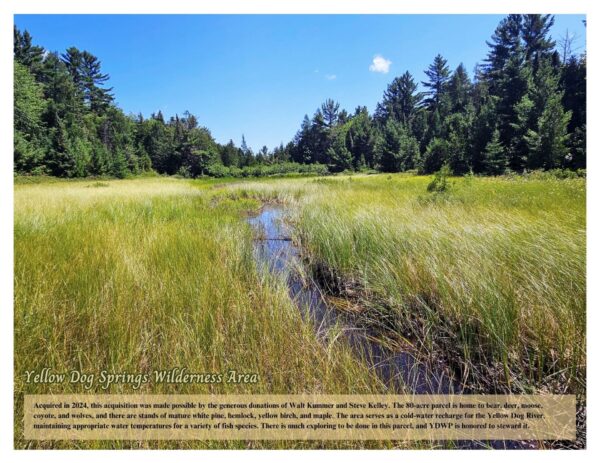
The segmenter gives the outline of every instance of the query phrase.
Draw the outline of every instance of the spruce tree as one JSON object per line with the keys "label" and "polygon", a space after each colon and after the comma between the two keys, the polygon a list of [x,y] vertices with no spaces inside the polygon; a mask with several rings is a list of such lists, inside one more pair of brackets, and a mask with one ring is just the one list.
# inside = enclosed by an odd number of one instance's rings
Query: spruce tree
{"label": "spruce tree", "polygon": [[446,93],[450,74],[449,68],[446,60],[439,53],[425,72],[428,78],[428,80],[421,83],[429,90],[424,93],[428,97],[424,100],[424,104],[432,111],[439,110],[442,104],[443,97]]}
{"label": "spruce tree", "polygon": [[376,112],[376,118],[380,124],[384,125],[389,117],[406,125],[410,125],[417,112],[423,98],[422,94],[417,92],[417,85],[410,73],[407,70],[402,76],[394,79],[389,85],[384,93],[382,102],[378,104]]}
{"label": "spruce tree", "polygon": [[505,148],[501,145],[499,132],[497,129],[493,131],[492,139],[486,145],[483,156],[483,168],[486,173],[493,175],[501,175],[505,173],[508,166],[508,159]]}

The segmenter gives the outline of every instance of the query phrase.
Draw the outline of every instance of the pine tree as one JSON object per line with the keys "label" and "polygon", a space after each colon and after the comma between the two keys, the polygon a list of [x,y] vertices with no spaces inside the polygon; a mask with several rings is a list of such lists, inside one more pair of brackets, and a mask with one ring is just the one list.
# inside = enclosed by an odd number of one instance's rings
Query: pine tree
{"label": "pine tree", "polygon": [[327,128],[333,128],[338,123],[339,111],[340,104],[331,99],[327,99],[321,106],[320,110],[322,114],[323,118],[324,124]]}
{"label": "pine tree", "polygon": [[462,62],[456,69],[452,75],[448,83],[448,94],[451,106],[450,110],[453,112],[461,112],[466,110],[471,103],[470,95],[472,86],[465,68]]}
{"label": "pine tree", "polygon": [[525,137],[530,149],[531,155],[529,159],[529,167],[534,168],[552,169],[559,167],[563,167],[568,160],[568,149],[567,144],[569,137],[567,130],[568,124],[571,116],[571,112],[565,112],[560,101],[560,95],[554,95],[550,97],[544,110],[538,121],[537,130],[530,130]]}
{"label": "pine tree", "polygon": [[252,151],[248,146],[245,137],[242,133],[242,139],[239,151],[240,167],[247,166],[251,165],[254,161],[254,155]]}
{"label": "pine tree", "polygon": [[438,138],[434,138],[428,145],[421,162],[420,167],[421,173],[428,174],[439,171],[448,161],[449,151],[448,141]]}
{"label": "pine tree", "polygon": [[414,117],[423,98],[422,94],[417,92],[417,85],[410,73],[407,70],[402,76],[393,80],[384,93],[382,102],[378,104],[375,117],[381,125],[384,125],[389,117],[406,125],[410,125]]}
{"label": "pine tree", "polygon": [[238,153],[238,150],[235,145],[232,139],[227,144],[222,147],[221,152],[221,159],[224,166],[228,167],[232,166],[239,167],[240,165],[240,161]]}
{"label": "pine tree", "polygon": [[499,132],[496,128],[493,133],[491,140],[487,144],[483,156],[483,168],[486,173],[493,175],[501,175],[505,173],[508,166],[508,159],[505,148],[501,145]]}
{"label": "pine tree", "polygon": [[430,111],[440,110],[443,96],[447,91],[447,85],[449,81],[450,72],[446,61],[439,53],[434,59],[434,61],[425,72],[429,80],[421,83],[429,90],[424,93],[428,97],[423,101]]}
{"label": "pine tree", "polygon": [[515,136],[513,140],[513,152],[526,160],[527,167],[533,169],[557,167],[564,164],[567,153],[567,125],[571,116],[571,112],[565,112],[562,103],[563,93],[559,87],[559,76],[556,69],[552,65],[550,58],[544,58],[538,64],[538,70],[527,93],[520,102],[516,105],[517,121],[513,126]]}
{"label": "pine tree", "polygon": [[329,167],[332,172],[339,172],[352,169],[353,167],[353,158],[352,153],[347,149],[346,142],[347,129],[343,126],[336,129],[335,130],[332,135],[332,140],[327,152],[328,161]]}
{"label": "pine tree", "polygon": [[367,166],[371,168],[375,167],[375,146],[376,134],[366,107],[357,107],[354,115],[349,123],[346,139],[346,145],[352,154],[353,162],[356,169]]}
{"label": "pine tree", "polygon": [[551,15],[527,14],[523,16],[521,32],[526,60],[536,69],[538,63],[542,60],[549,58],[556,44],[549,35],[551,27],[554,25],[554,17]]}
{"label": "pine tree", "polygon": [[78,89],[84,102],[93,112],[100,113],[106,110],[113,100],[111,92],[113,88],[103,88],[103,86],[109,78],[109,75],[101,73],[101,63],[95,56],[86,51],[82,52],[75,47],[71,47],[62,55],[62,59],[72,77],[73,81]]}
{"label": "pine tree", "polygon": [[14,68],[14,129],[15,137],[14,156],[15,170],[20,173],[39,172],[43,171],[43,163],[45,143],[44,136],[45,127],[42,119],[42,115],[46,109],[47,102],[44,98],[42,86],[36,82],[34,77],[28,69],[23,64],[16,62]]}
{"label": "pine tree", "polygon": [[454,174],[458,175],[462,175],[470,171],[472,167],[470,161],[470,151],[469,142],[471,138],[471,128],[473,116],[471,111],[452,113],[445,121],[447,137],[446,136],[448,152],[446,161]]}
{"label": "pine tree", "polygon": [[520,172],[523,168],[523,160],[527,153],[520,148],[523,135],[531,124],[531,119],[523,109],[527,109],[525,104],[533,84],[531,68],[523,62],[523,53],[517,53],[509,58],[507,65],[498,85],[499,90],[496,107],[498,114],[498,128],[500,132],[500,140],[504,146],[510,147],[510,166],[512,170]]}
{"label": "pine tree", "polygon": [[497,97],[488,96],[480,107],[479,110],[474,118],[471,133],[471,165],[474,172],[479,173],[485,172],[485,151],[488,144],[492,139],[494,134],[497,130],[497,120],[496,105]]}
{"label": "pine tree", "polygon": [[396,172],[409,170],[414,168],[420,163],[419,150],[419,146],[417,141],[402,124],[391,119],[387,121],[377,147],[378,154],[381,170],[385,172]]}
{"label": "pine tree", "polygon": [[305,115],[302,122],[300,129],[296,134],[293,141],[294,145],[292,153],[292,160],[299,163],[307,163],[311,162],[314,156],[310,148],[309,140],[311,128],[311,122],[307,115]]}
{"label": "pine tree", "polygon": [[488,80],[491,94],[497,95],[496,85],[501,77],[510,58],[522,50],[521,41],[522,16],[518,14],[511,14],[502,20],[492,35],[491,40],[486,42],[490,49],[485,60],[485,64],[483,68],[483,76]]}
{"label": "pine tree", "polygon": [[22,34],[15,25],[13,30],[14,42],[14,60],[27,68],[36,77],[42,66],[45,51],[42,47],[33,45],[31,36],[26,29]]}

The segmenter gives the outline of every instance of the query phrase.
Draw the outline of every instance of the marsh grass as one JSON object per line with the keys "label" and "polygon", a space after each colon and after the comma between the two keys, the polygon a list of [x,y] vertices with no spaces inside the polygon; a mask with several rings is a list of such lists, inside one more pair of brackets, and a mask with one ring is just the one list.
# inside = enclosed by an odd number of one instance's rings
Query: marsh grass
{"label": "marsh grass", "polygon": [[[76,371],[147,372],[179,366],[195,372],[257,372],[261,381],[256,384],[170,385],[147,384],[135,392],[128,386],[115,386],[105,392],[96,387],[90,392],[133,393],[231,393],[372,392],[385,390],[380,381],[363,366],[340,341],[324,347],[315,337],[311,326],[304,322],[279,281],[259,276],[252,255],[252,233],[240,213],[260,204],[252,198],[212,202],[206,184],[197,189],[185,181],[158,179],[108,181],[109,188],[89,188],[88,182],[26,185],[15,187],[15,419],[17,447],[172,447],[247,447],[245,442],[128,443],[124,442],[37,443],[22,441],[22,402],[24,393],[57,393],[84,392],[81,385],[37,385],[24,383],[25,371],[51,367],[55,372]],[[280,447],[284,443],[256,442],[255,447]],[[288,444],[284,446],[320,446],[317,442]]]}
{"label": "marsh grass", "polygon": [[[585,388],[585,261],[585,179],[481,178],[452,179],[453,188],[442,193],[427,193],[428,177],[399,176],[356,176],[349,182],[339,178],[313,180],[297,186],[296,229],[314,270],[327,273],[331,292],[352,299],[357,291],[378,318],[389,313],[395,317],[395,330],[429,352],[442,351],[472,390],[529,392],[543,390],[581,393]],[[293,196],[294,187],[278,184],[283,196]]]}
{"label": "marsh grass", "polygon": [[[24,385],[24,371],[50,366],[56,371],[146,371],[183,365],[193,371],[255,370],[262,378],[257,385],[144,386],[139,392],[172,393],[294,393],[298,392],[351,393],[385,392],[385,388],[339,335],[317,336],[311,324],[303,320],[287,294],[285,284],[258,271],[252,256],[252,233],[243,216],[266,202],[285,203],[312,276],[325,271],[331,284],[327,288],[340,307],[359,312],[389,333],[388,342],[407,342],[424,353],[441,353],[472,390],[504,392],[585,392],[586,353],[585,348],[586,251],[585,180],[528,177],[452,179],[452,188],[443,194],[426,192],[431,178],[408,175],[359,175],[322,178],[192,181],[158,178],[103,182],[109,187],[88,187],[95,182],[58,182],[15,185],[15,423],[17,448],[37,445],[20,439],[23,394],[82,391],[80,386]],[[37,443],[41,446],[255,448],[431,446],[427,443],[212,442],[72,443]],[[114,387],[108,393],[133,392],[125,387]]]}

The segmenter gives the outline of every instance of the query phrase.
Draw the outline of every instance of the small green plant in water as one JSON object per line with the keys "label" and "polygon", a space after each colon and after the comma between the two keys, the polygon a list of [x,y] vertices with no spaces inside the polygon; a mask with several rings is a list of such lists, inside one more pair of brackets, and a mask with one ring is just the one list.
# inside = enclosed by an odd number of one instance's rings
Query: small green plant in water
{"label": "small green plant in water", "polygon": [[428,184],[427,189],[428,192],[437,192],[439,193],[448,191],[450,187],[450,183],[448,179],[451,174],[451,170],[446,163],[439,171],[435,172],[433,180]]}

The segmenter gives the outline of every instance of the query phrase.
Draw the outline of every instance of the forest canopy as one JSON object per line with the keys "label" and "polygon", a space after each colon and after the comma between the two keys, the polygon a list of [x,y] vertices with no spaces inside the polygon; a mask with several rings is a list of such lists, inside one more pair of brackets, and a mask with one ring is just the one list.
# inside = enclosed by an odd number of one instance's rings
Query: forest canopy
{"label": "forest canopy", "polygon": [[391,81],[372,115],[364,105],[348,112],[335,101],[327,98],[311,117],[305,116],[296,135],[288,144],[252,152],[243,136],[239,147],[231,140],[225,144],[217,143],[208,128],[201,126],[196,116],[188,112],[168,118],[159,111],[148,116],[126,114],[115,104],[113,88],[108,86],[110,76],[103,72],[100,59],[88,51],[71,47],[60,54],[35,45],[29,32],[14,28],[14,169],[16,174],[66,177],[111,176],[119,178],[151,171],[166,175],[199,176],[254,176],[296,173],[323,173],[362,170],[436,172],[446,165],[456,176],[468,173],[494,175],[538,169],[584,169],[586,165],[586,55],[573,53],[567,37],[558,45],[549,34],[555,19],[550,15],[515,15],[503,18],[487,43],[489,51],[471,77],[462,63],[453,69],[441,54],[435,56],[420,82],[407,71]]}

